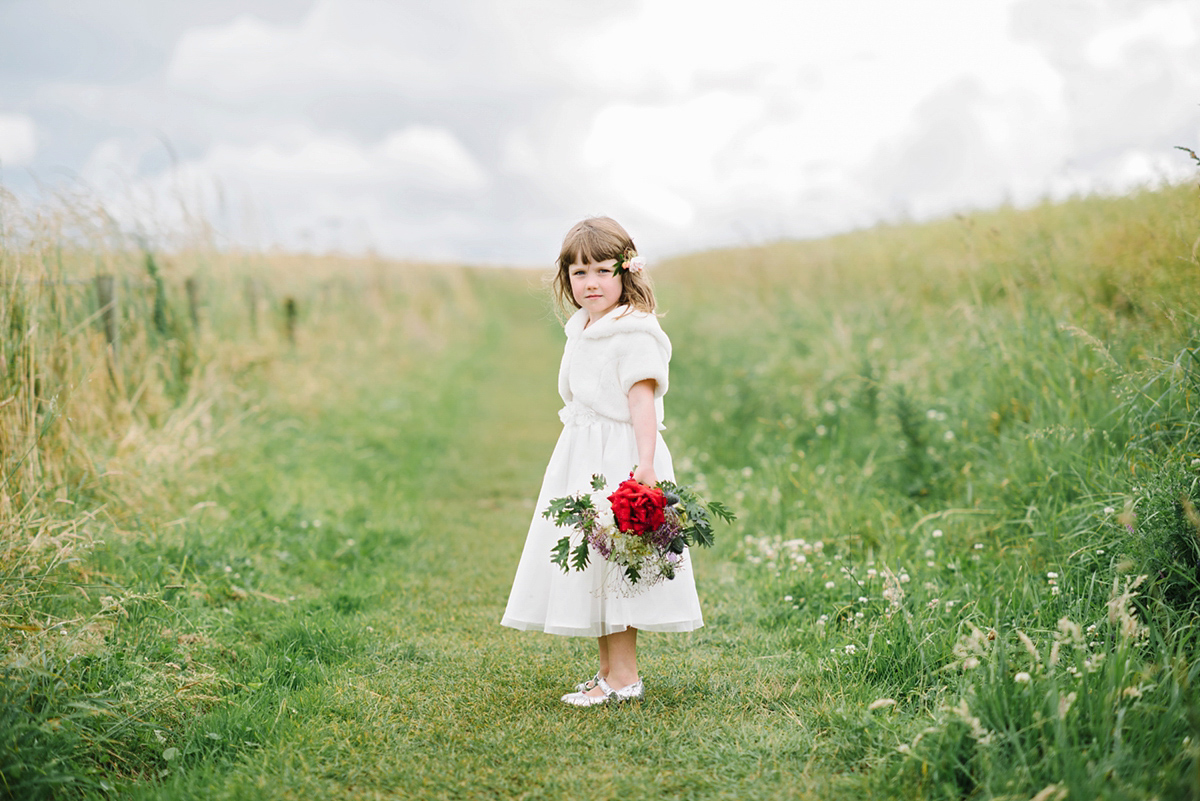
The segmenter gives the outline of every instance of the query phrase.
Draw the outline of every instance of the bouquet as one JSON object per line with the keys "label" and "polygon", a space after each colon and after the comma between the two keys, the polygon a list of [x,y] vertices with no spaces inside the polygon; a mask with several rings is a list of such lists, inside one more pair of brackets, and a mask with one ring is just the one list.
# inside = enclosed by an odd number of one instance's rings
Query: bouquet
{"label": "bouquet", "polygon": [[[653,488],[633,480],[632,473],[608,498],[612,511],[599,511],[588,493],[553,499],[543,514],[559,527],[570,526],[583,535],[579,544],[572,547],[570,534],[563,536],[552,550],[551,560],[565,571],[586,569],[593,547],[606,560],[622,568],[630,584],[644,588],[675,577],[685,547],[698,545],[709,547],[714,543],[710,514],[731,523],[736,516],[718,502],[706,502],[690,489],[662,480]],[[592,475],[592,490],[601,491],[607,482],[602,475]]]}

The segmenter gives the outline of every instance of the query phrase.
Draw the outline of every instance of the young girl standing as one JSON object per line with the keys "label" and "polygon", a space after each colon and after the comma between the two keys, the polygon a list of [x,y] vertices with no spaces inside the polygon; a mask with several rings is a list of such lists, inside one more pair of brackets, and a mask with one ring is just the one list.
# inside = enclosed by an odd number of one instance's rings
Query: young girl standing
{"label": "young girl standing", "polygon": [[[623,570],[594,555],[586,570],[565,572],[551,562],[551,550],[564,532],[541,515],[551,499],[590,491],[597,500],[605,498],[632,472],[636,480],[648,485],[675,478],[671,458],[661,435],[671,344],[656,318],[654,293],[629,234],[610,217],[584,219],[569,231],[560,250],[552,291],[562,311],[576,310],[565,324],[566,342],[557,385],[565,406],[559,414],[564,426],[547,468],[502,623],[516,629],[598,638],[599,662],[595,676],[561,698],[571,705],[588,706],[643,698],[644,688],[638,672],[636,649],[638,631],[690,631],[704,625],[686,550],[675,578],[644,589],[620,587],[614,573]],[[610,486],[596,494],[590,487],[593,474],[604,475]]]}

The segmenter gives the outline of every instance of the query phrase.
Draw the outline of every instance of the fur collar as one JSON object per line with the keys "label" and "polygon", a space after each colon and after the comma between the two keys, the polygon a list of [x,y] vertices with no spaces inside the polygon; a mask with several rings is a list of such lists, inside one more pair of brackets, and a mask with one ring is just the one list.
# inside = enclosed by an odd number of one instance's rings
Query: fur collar
{"label": "fur collar", "polygon": [[659,323],[656,315],[632,309],[625,305],[619,305],[599,320],[585,328],[588,317],[587,310],[580,309],[566,322],[565,331],[568,339],[578,339],[583,340],[607,338],[618,334],[642,332],[650,334],[669,350],[670,344]]}

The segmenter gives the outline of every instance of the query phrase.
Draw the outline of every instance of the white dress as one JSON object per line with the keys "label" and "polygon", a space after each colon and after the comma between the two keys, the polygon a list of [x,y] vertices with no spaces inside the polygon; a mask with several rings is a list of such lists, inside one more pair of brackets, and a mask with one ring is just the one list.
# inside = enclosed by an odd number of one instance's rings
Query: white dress
{"label": "white dress", "polygon": [[[592,496],[600,502],[628,477],[639,458],[626,395],[638,380],[656,380],[655,402],[660,431],[663,418],[662,396],[667,390],[671,345],[655,316],[620,306],[585,329],[587,311],[579,310],[565,325],[567,339],[559,375],[559,392],[566,405],[560,414],[564,427],[549,462],[502,622],[504,626],[571,636],[602,636],[633,628],[651,631],[691,631],[703,625],[689,553],[685,551],[675,578],[644,589],[630,588],[622,577],[622,568],[610,566],[594,549],[586,570],[565,572],[550,560],[555,543],[572,529],[559,528],[541,515],[551,499],[591,491],[591,477],[598,473],[604,475],[609,485]],[[655,450],[654,471],[660,480],[675,480],[670,453],[659,433]]]}

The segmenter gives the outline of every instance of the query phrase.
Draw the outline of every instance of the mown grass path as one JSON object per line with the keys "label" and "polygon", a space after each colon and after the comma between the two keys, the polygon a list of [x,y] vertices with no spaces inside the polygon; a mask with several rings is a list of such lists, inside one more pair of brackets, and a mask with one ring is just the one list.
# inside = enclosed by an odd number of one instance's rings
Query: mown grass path
{"label": "mown grass path", "polygon": [[557,698],[594,669],[595,641],[512,631],[498,626],[546,460],[559,429],[554,381],[562,340],[539,298],[518,291],[508,303],[493,306],[479,336],[446,349],[435,362],[405,371],[388,370],[389,354],[354,346],[300,367],[321,391],[267,405],[261,439],[241,445],[224,482],[233,522],[213,536],[212,547],[261,566],[283,561],[274,574],[263,567],[259,584],[273,595],[291,592],[296,600],[285,606],[248,598],[209,630],[228,647],[257,648],[258,658],[241,657],[235,679],[247,693],[217,714],[229,718],[225,740],[249,731],[253,741],[176,771],[145,797],[384,798],[784,798],[830,788],[811,773],[814,731],[780,695],[808,704],[817,699],[795,659],[755,634],[753,605],[726,579],[716,559],[699,559],[698,576],[708,627],[690,635],[646,635],[641,652],[649,699],[639,706],[580,710],[563,706]]}

